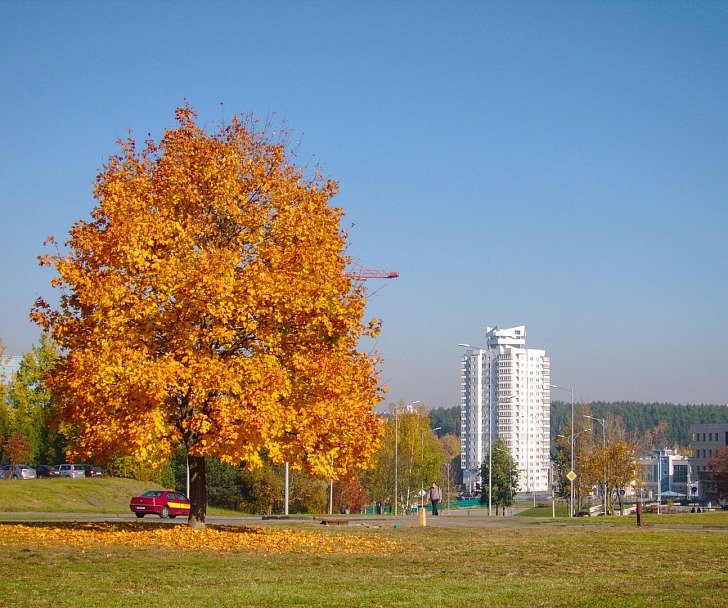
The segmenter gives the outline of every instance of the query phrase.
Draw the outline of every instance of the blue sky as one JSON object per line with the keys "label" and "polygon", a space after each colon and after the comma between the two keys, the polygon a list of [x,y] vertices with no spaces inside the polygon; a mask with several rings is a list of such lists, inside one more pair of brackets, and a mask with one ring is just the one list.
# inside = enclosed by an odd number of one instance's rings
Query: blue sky
{"label": "blue sky", "polygon": [[529,347],[545,349],[552,359],[552,382],[575,389],[579,399],[728,403],[728,287],[728,2],[27,2],[0,0],[0,213],[0,333],[9,354],[21,355],[37,341],[38,331],[26,318],[37,295],[50,296],[51,273],[36,264],[47,234],[63,240],[74,222],[87,217],[94,203],[90,186],[117,139],[132,129],[137,138],[159,137],[185,98],[210,125],[239,112],[285,119],[301,140],[299,163],[318,162],[341,186],[335,203],[346,210],[353,258],[370,267],[400,272],[398,280],[371,282],[368,314],[383,319],[383,331],[374,346],[385,359],[381,376],[390,388],[385,403],[401,399],[443,408],[458,404],[460,343],[483,344],[486,326],[526,325]]}

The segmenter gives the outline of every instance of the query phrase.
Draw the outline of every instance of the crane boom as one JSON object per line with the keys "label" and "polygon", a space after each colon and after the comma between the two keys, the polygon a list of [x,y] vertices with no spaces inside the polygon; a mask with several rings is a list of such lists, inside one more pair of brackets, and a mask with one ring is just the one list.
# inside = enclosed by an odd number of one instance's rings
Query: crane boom
{"label": "crane boom", "polygon": [[373,270],[355,262],[352,264],[353,268],[346,275],[355,280],[380,279],[390,279],[399,277],[398,272],[391,272],[380,270]]}

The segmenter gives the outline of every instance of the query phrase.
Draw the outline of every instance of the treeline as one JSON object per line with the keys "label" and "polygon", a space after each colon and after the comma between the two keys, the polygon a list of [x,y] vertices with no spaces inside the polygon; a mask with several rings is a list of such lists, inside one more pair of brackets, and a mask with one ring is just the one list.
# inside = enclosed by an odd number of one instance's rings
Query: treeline
{"label": "treeline", "polygon": [[[728,405],[684,405],[664,403],[614,402],[597,402],[575,404],[575,412],[578,417],[582,405],[586,405],[594,417],[609,421],[619,417],[630,435],[638,440],[639,447],[645,451],[677,447],[687,447],[690,442],[690,426],[694,424],[721,423],[728,423]],[[432,428],[442,427],[438,434],[447,432],[460,436],[460,406],[448,408],[438,408],[430,412]],[[554,449],[554,438],[563,433],[569,422],[571,414],[571,402],[555,401],[551,405],[550,427],[552,442],[552,453]]]}
{"label": "treeline", "polygon": [[[586,403],[591,411],[591,415],[608,421],[617,417],[621,418],[628,433],[636,439],[640,448],[645,451],[678,447],[688,447],[690,440],[690,425],[695,424],[718,423],[728,423],[728,405],[684,405],[664,403],[614,402],[596,402]],[[551,405],[551,433],[552,439],[564,430],[571,415],[571,402],[555,401]],[[581,404],[575,404],[576,416]]]}

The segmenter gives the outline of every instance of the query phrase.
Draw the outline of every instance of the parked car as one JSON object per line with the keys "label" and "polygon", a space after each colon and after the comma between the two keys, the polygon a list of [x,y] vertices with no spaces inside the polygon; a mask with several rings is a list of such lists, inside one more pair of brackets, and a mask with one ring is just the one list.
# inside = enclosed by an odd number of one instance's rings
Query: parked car
{"label": "parked car", "polygon": [[73,478],[81,478],[85,477],[85,471],[81,465],[68,464],[64,463],[65,464],[60,464],[55,467],[59,470],[60,476],[64,477]]}
{"label": "parked car", "polygon": [[591,517],[591,513],[588,511],[580,511],[575,514],[576,517]]}
{"label": "parked car", "polygon": [[47,465],[38,465],[34,467],[36,471],[37,478],[51,478],[60,477],[60,471],[55,467]]}
{"label": "parked car", "polygon": [[84,464],[85,465],[80,465],[83,469],[86,477],[96,477],[103,476],[103,470],[99,467],[94,465]]}
{"label": "parked car", "polygon": [[142,495],[131,498],[130,505],[130,509],[135,513],[137,518],[142,518],[148,513],[156,514],[163,519],[168,517],[173,518],[179,515],[188,516],[190,508],[190,501],[185,495],[171,490],[153,490],[143,493]]}
{"label": "parked car", "polygon": [[36,478],[36,471],[28,465],[21,464],[13,465],[8,464],[3,466],[0,470],[0,479],[32,479]]}

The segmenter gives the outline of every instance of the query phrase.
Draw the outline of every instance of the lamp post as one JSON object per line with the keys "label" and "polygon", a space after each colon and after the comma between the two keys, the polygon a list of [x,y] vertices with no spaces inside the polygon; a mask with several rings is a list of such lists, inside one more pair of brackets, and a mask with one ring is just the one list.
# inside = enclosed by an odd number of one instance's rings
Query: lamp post
{"label": "lamp post", "polygon": [[606,420],[598,418],[588,415],[584,415],[584,417],[600,423],[603,429],[603,439],[604,461],[604,480],[602,492],[602,510],[604,515],[607,516],[607,505],[606,501],[607,485],[607,474],[606,467],[607,469],[606,438]]}
{"label": "lamp post", "polygon": [[449,514],[450,508],[450,470],[451,464],[452,463],[448,462],[446,463],[447,469],[447,511]]}
{"label": "lamp post", "polygon": [[394,503],[393,507],[394,515],[397,516],[398,500],[398,417],[399,405],[395,403],[395,443],[394,458],[395,462],[394,481]]}
{"label": "lamp post", "polygon": [[289,516],[289,463],[287,460],[284,464],[284,515]]}
{"label": "lamp post", "polygon": [[574,472],[574,446],[576,437],[584,433],[592,431],[590,427],[589,429],[585,429],[577,433],[568,437],[563,435],[558,435],[558,437],[569,439],[571,446],[571,459],[572,457],[571,466],[571,473],[574,475],[570,475],[569,478],[571,483],[570,506],[570,513],[569,517],[573,517],[574,507],[574,479],[576,478],[576,474]]}
{"label": "lamp post", "polygon": [[566,388],[551,384],[549,387],[565,391],[570,392],[571,396],[571,438],[572,436],[571,444],[571,469],[568,475],[570,482],[570,507],[569,518],[573,517],[574,507],[574,480],[576,476],[574,469],[574,443],[573,439],[574,435],[574,388]]}
{"label": "lamp post", "polygon": [[662,475],[662,471],[661,467],[662,463],[662,452],[660,449],[658,452],[658,468],[657,491],[658,495],[657,512],[658,515],[661,514],[661,497]]}

